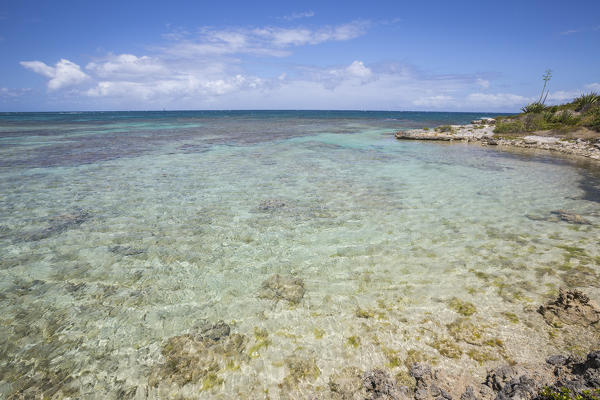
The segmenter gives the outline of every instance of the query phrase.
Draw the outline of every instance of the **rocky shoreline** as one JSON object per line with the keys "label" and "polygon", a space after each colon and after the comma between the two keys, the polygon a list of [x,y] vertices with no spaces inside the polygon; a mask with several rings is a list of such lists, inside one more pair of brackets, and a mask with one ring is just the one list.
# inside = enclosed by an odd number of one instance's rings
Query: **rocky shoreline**
{"label": "rocky shoreline", "polygon": [[474,121],[470,124],[462,125],[447,125],[431,129],[425,128],[395,132],[396,139],[403,140],[459,141],[464,142],[475,142],[485,146],[490,145],[501,147],[507,147],[546,150],[564,154],[589,158],[595,160],[600,160],[600,140],[568,139],[550,135],[546,132],[524,136],[502,136],[494,133],[495,120],[490,118]]}

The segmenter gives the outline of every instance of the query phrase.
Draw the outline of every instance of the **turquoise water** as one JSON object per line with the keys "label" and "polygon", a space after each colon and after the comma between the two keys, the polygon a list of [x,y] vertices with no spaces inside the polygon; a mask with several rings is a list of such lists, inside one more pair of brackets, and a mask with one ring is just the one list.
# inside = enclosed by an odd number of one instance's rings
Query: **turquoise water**
{"label": "turquoise water", "polygon": [[[409,362],[421,360],[482,375],[488,367],[512,361],[540,360],[550,354],[579,348],[560,329],[548,327],[534,309],[555,296],[560,286],[580,288],[597,301],[600,297],[598,227],[600,222],[599,169],[584,162],[556,158],[546,153],[516,153],[470,144],[399,142],[392,137],[395,129],[468,122],[484,113],[289,112],[181,112],[0,114],[0,397],[108,398],[331,398],[329,378],[343,367],[382,368],[404,383]],[[304,290],[298,301],[265,295],[265,286],[275,273]],[[189,337],[222,320],[230,327],[230,335],[214,343]],[[551,212],[560,209],[579,214],[591,224],[575,225],[560,220]]]}

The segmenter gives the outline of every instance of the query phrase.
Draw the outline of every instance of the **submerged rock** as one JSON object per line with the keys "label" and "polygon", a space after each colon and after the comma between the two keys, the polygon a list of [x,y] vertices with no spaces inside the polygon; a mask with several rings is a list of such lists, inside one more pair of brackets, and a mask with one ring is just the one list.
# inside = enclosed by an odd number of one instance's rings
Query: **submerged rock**
{"label": "submerged rock", "polygon": [[367,398],[366,390],[363,385],[363,379],[362,381],[363,372],[355,367],[346,367],[330,376],[328,384],[331,394],[331,398],[334,400],[361,400]]}
{"label": "submerged rock", "polygon": [[187,384],[201,384],[200,390],[207,390],[218,384],[222,383],[219,373],[240,363],[248,358],[245,352],[247,340],[245,336],[238,334],[230,334],[230,327],[220,320],[215,325],[204,322],[191,333],[173,337],[166,342],[162,349],[162,354],[165,359],[163,363],[156,366],[151,370],[149,377],[149,386],[155,388],[161,386],[169,387],[173,385],[181,387]]}
{"label": "submerged rock", "polygon": [[118,245],[116,246],[110,247],[109,250],[113,253],[124,256],[128,256],[141,254],[145,253],[145,250],[140,249],[131,247],[129,246],[122,246]]}
{"label": "submerged rock", "polygon": [[262,200],[258,207],[258,210],[264,212],[268,212],[277,210],[282,208],[286,206],[286,202],[283,201],[283,200],[275,199]]}
{"label": "submerged rock", "polygon": [[589,225],[592,223],[581,216],[581,215],[564,210],[560,209],[562,210],[557,210],[551,211],[551,214],[555,215],[561,220],[570,223],[574,224]]}
{"label": "submerged rock", "polygon": [[39,241],[64,232],[72,228],[79,226],[91,218],[90,212],[84,211],[76,211],[76,212],[59,215],[48,220],[49,227],[32,231],[24,234],[20,238],[24,241]]}
{"label": "submerged rock", "polygon": [[259,298],[274,300],[285,300],[293,304],[299,304],[305,293],[304,283],[302,279],[275,274],[265,281],[263,283],[260,291],[258,295]]}
{"label": "submerged rock", "polygon": [[544,318],[547,323],[552,326],[558,326],[562,323],[570,325],[579,325],[587,327],[593,325],[597,327],[600,320],[600,308],[594,303],[590,301],[589,297],[579,290],[566,290],[562,288],[559,291],[559,296],[556,300],[539,307],[538,311]]}

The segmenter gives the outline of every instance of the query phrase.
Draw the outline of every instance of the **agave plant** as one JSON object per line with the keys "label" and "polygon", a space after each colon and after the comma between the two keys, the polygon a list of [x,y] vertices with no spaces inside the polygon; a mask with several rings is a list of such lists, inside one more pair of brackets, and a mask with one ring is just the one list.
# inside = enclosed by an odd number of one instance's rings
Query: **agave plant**
{"label": "agave plant", "polygon": [[520,109],[525,113],[539,113],[545,110],[546,106],[543,104],[539,102],[534,102]]}
{"label": "agave plant", "polygon": [[576,111],[584,111],[588,109],[595,104],[600,103],[600,95],[596,92],[590,92],[586,94],[583,93],[573,101],[576,105]]}

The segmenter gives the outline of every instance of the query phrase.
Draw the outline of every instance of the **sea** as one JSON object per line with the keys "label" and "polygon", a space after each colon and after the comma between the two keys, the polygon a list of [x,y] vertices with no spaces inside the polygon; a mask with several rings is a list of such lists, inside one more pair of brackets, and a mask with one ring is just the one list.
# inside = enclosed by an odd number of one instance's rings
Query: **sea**
{"label": "sea", "polygon": [[[489,368],[517,362],[541,362],[551,354],[586,351],[592,340],[576,338],[561,325],[549,325],[537,308],[556,297],[560,287],[583,290],[592,300],[600,301],[600,169],[596,163],[542,151],[510,150],[476,143],[400,141],[393,137],[397,130],[466,123],[491,113],[324,111],[160,111],[143,112],[0,113],[0,398],[163,399],[270,399],[339,398],[339,376],[381,370],[402,387],[414,385],[408,369],[416,361],[482,378]],[[577,214],[580,224],[564,217]]]}

